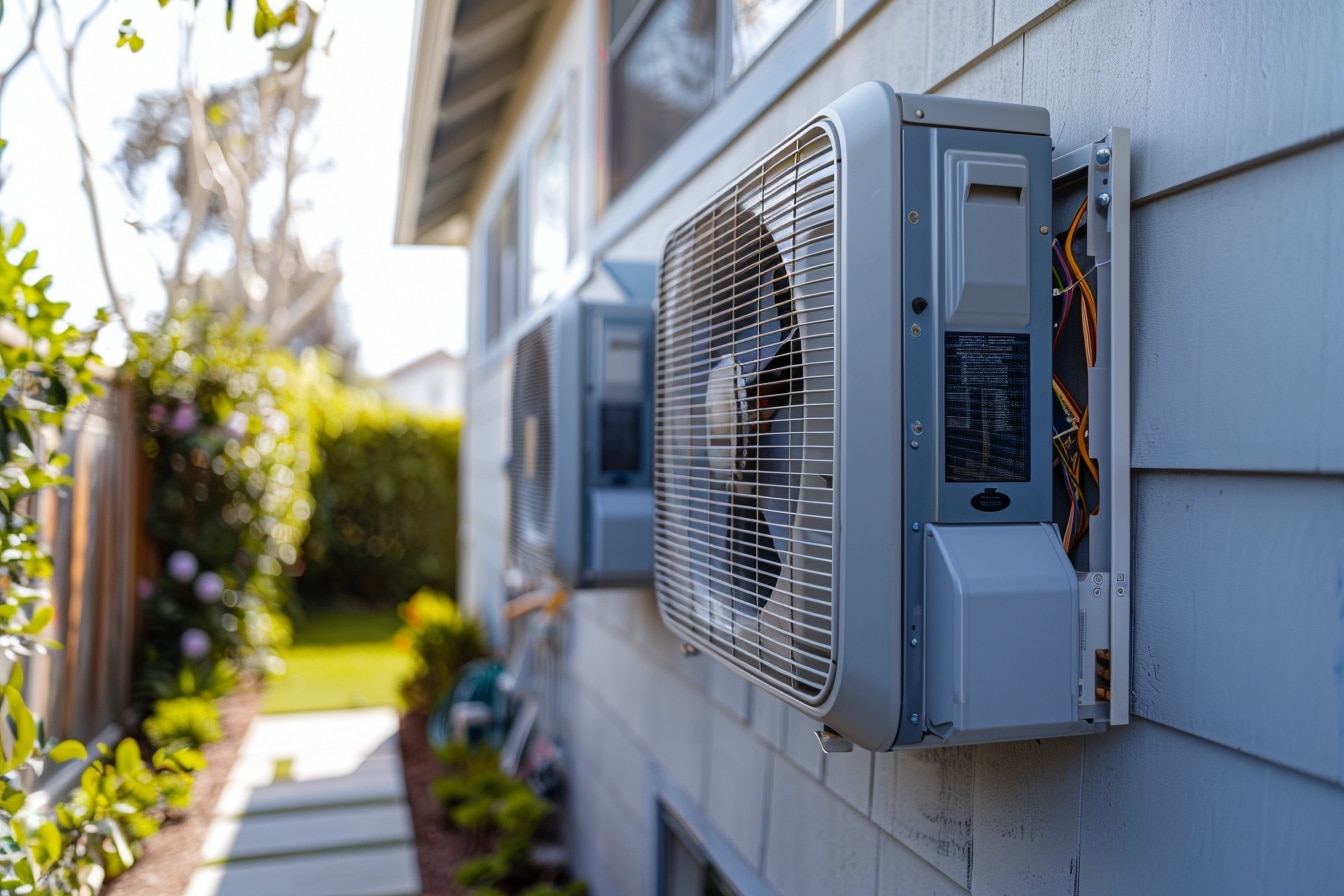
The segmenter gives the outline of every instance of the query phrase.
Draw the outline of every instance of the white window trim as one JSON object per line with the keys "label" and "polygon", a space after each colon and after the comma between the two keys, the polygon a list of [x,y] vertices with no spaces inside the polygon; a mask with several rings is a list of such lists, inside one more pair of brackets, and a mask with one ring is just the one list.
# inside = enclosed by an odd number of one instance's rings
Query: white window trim
{"label": "white window trim", "polygon": [[650,762],[648,775],[649,785],[648,861],[645,892],[659,896],[664,864],[662,833],[662,816],[667,815],[674,819],[690,840],[690,844],[713,865],[727,883],[744,896],[778,896],[775,890],[766,883],[751,864],[741,856],[726,837],[702,814],[693,801],[680,790],[660,767]]}

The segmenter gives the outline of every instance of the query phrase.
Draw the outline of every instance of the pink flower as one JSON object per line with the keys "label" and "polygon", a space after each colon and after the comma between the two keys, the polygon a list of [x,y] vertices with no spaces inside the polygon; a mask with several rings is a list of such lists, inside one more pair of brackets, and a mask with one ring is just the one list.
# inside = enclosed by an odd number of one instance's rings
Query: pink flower
{"label": "pink flower", "polygon": [[145,577],[140,577],[137,582],[137,595],[142,601],[150,598],[154,592],[154,582]]}
{"label": "pink flower", "polygon": [[161,403],[155,402],[148,407],[147,418],[150,423],[157,425],[162,424],[165,420],[167,415],[166,408]]}

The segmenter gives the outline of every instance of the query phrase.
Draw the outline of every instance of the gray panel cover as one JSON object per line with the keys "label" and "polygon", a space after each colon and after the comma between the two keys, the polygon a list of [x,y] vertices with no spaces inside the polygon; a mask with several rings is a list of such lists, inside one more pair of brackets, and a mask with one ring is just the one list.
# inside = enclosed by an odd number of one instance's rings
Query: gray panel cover
{"label": "gray panel cover", "polygon": [[1071,722],[1077,719],[1079,668],[1077,578],[1053,526],[1045,524],[928,526],[926,538],[927,635],[930,647],[926,685],[929,721],[936,732],[946,725],[975,740],[993,740],[996,732]]}

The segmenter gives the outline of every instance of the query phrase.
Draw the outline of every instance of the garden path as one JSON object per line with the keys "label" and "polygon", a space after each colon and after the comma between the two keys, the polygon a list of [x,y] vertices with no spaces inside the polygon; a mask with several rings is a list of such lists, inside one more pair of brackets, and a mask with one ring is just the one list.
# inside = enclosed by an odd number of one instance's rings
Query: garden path
{"label": "garden path", "polygon": [[374,708],[257,716],[252,723],[219,800],[186,896],[413,896],[421,891],[398,743],[398,718],[394,708]]}

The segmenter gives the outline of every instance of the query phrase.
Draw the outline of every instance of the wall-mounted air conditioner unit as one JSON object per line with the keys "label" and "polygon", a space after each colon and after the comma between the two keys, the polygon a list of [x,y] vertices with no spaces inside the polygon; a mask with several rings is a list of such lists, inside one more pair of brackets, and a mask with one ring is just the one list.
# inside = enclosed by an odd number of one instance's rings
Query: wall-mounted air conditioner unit
{"label": "wall-mounted air conditioner unit", "polygon": [[552,304],[516,343],[514,359],[511,414],[509,566],[532,584],[553,580],[571,587],[647,583],[651,575],[652,545],[652,311],[647,307],[571,298]]}
{"label": "wall-mounted air conditioner unit", "polygon": [[[1128,143],[1122,130],[1060,169],[1060,181],[1095,174],[1075,199],[1093,198],[1084,230],[1099,246],[1082,248],[1083,227],[1054,217],[1048,112],[1039,108],[893,93],[888,86],[870,82],[847,93],[752,166],[668,236],[660,269],[655,386],[655,586],[662,616],[680,637],[822,722],[821,743],[827,750],[964,743],[1081,733],[1128,721],[1128,325],[1122,292],[1127,286]],[[1054,338],[1080,329],[1093,340],[1081,362]],[[1055,284],[1052,258],[1072,263]]]}

